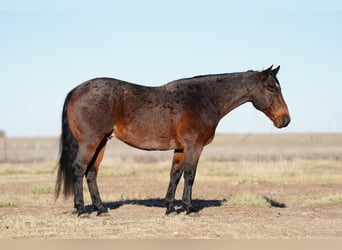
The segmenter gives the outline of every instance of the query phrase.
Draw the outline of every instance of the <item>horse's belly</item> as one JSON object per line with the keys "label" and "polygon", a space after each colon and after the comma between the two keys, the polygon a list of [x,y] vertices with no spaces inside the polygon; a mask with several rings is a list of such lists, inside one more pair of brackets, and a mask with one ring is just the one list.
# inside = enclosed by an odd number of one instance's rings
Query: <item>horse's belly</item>
{"label": "horse's belly", "polygon": [[178,147],[175,139],[173,138],[171,129],[165,126],[155,126],[156,124],[149,126],[145,126],[142,124],[136,125],[132,124],[125,126],[118,124],[114,125],[114,134],[117,138],[130,145],[137,148],[148,150],[165,150],[174,149]]}

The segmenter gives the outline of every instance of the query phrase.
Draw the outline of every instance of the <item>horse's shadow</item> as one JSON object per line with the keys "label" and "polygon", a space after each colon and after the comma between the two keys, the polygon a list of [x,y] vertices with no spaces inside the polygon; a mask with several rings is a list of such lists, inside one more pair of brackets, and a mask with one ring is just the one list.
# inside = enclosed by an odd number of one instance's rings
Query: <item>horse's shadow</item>
{"label": "horse's shadow", "polygon": [[[117,209],[124,205],[137,205],[149,207],[165,208],[165,199],[157,198],[151,198],[149,199],[131,199],[112,202],[105,202],[104,205],[111,210]],[[224,203],[228,200],[222,199],[224,200],[211,200],[196,199],[192,200],[193,207],[194,206],[198,212],[206,208],[215,207],[225,206]],[[270,207],[282,208],[286,208],[286,204],[278,202],[270,198],[265,196],[264,198]],[[184,211],[182,207],[182,202],[179,200],[174,201],[175,207],[178,207],[177,212],[181,212]],[[93,212],[95,211],[92,205],[89,205],[85,207],[88,211]]]}
{"label": "horse's shadow", "polygon": [[[112,202],[104,202],[105,207],[109,208],[110,210],[114,210],[124,205],[137,205],[149,207],[166,208],[165,205],[165,199],[157,198],[152,198],[148,199],[136,199],[124,200]],[[203,210],[205,208],[213,207],[217,207],[221,206],[223,201],[221,200],[208,200],[194,199],[192,202],[193,206],[199,211]],[[174,203],[176,207],[180,207],[182,206],[182,202],[178,200],[177,199]],[[94,209],[92,205],[89,205],[85,207],[89,211],[93,213]],[[182,208],[180,208],[176,211],[181,212]]]}
{"label": "horse's shadow", "polygon": [[[151,198],[149,199],[138,199],[126,200],[114,202],[105,203],[106,206],[111,209],[116,209],[124,205],[139,205],[148,207],[152,207],[165,208],[165,199],[157,198]],[[222,205],[222,201],[220,200],[202,200],[196,199],[192,201],[193,206],[199,211],[205,208],[212,207],[217,207]],[[182,202],[178,200],[174,202],[174,203],[176,207],[180,207],[182,204]]]}

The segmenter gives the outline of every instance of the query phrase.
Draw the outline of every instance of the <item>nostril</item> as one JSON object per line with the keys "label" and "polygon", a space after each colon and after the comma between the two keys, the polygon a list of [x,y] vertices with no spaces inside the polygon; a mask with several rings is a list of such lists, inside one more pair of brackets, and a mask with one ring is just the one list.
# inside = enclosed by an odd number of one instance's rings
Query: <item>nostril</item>
{"label": "nostril", "polygon": [[283,117],[283,127],[286,127],[290,122],[290,117],[286,115],[286,116]]}

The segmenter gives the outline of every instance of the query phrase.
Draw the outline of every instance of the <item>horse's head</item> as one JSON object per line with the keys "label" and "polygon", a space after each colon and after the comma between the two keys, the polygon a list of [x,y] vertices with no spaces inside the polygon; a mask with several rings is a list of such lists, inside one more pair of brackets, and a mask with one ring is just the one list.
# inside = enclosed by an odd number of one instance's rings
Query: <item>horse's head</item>
{"label": "horse's head", "polygon": [[272,120],[275,127],[280,128],[285,127],[289,124],[290,120],[290,115],[286,104],[282,95],[281,89],[278,81],[276,76],[281,66],[279,66],[273,70],[271,65],[271,67],[259,73],[258,78],[258,84],[252,94],[252,102],[255,108],[263,112]]}

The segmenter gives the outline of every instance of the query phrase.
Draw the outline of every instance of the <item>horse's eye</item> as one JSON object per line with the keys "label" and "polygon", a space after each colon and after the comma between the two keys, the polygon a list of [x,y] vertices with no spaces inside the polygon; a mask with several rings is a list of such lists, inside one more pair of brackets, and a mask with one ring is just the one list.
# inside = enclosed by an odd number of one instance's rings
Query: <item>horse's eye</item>
{"label": "horse's eye", "polygon": [[271,92],[275,92],[276,91],[276,87],[271,85],[267,85],[267,89]]}

